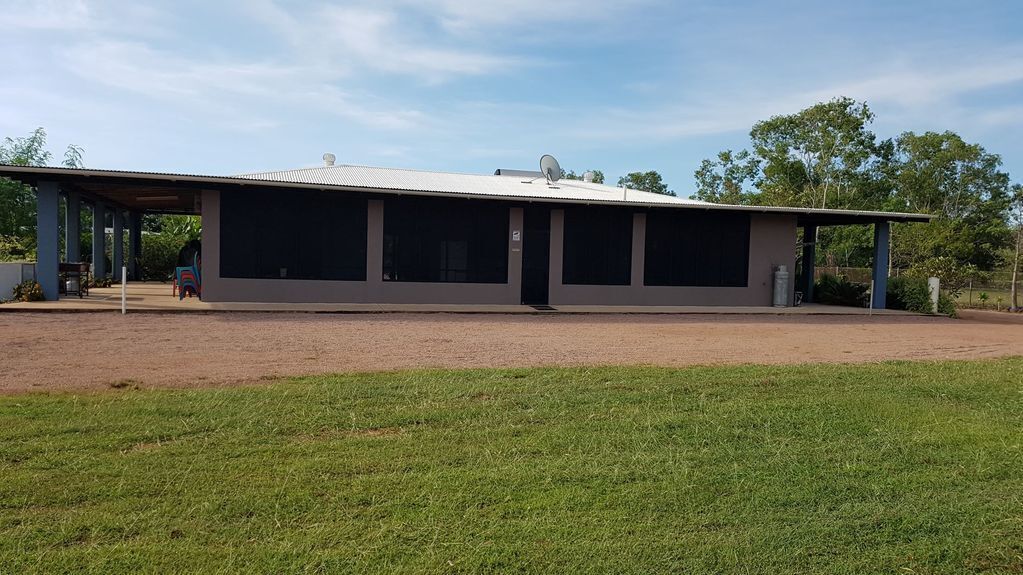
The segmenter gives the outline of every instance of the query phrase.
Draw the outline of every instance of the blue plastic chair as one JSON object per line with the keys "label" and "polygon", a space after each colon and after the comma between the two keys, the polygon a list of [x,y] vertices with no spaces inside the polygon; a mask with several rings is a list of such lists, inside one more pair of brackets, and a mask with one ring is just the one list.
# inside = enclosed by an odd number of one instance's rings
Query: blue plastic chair
{"label": "blue plastic chair", "polygon": [[201,260],[198,253],[195,253],[192,266],[181,267],[177,267],[175,271],[175,279],[178,291],[179,300],[183,300],[187,292],[194,293],[201,301]]}

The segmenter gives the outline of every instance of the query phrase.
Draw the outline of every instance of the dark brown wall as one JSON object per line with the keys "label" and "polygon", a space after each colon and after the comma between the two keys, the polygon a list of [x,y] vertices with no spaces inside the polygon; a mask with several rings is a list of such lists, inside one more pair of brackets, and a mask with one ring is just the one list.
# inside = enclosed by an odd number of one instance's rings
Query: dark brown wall
{"label": "dark brown wall", "polygon": [[[203,294],[205,301],[316,303],[481,304],[519,305],[522,262],[521,242],[513,242],[512,236],[523,228],[523,209],[513,206],[509,211],[508,284],[386,282],[382,280],[383,244],[383,200],[369,200],[367,239],[367,281],[328,281],[285,279],[247,279],[221,278],[219,272],[220,197],[218,191],[204,191],[202,201],[203,231]],[[562,285],[564,210],[552,210],[550,273],[550,305],[654,305],[663,306],[706,305],[771,306],[774,268],[784,264],[794,274],[795,261],[796,217],[787,215],[753,214],[751,222],[749,280],[747,287],[643,287],[646,216],[641,213],[634,214],[632,257],[632,284],[625,286]],[[790,304],[795,282],[790,282]]]}
{"label": "dark brown wall", "polygon": [[[786,265],[791,275],[795,265],[796,216],[755,214],[751,218],[749,277],[747,287],[693,287],[643,286],[646,228],[646,216],[641,213],[635,214],[633,224],[632,280],[629,286],[562,285],[562,253],[564,226],[564,210],[553,210],[552,215],[551,238],[550,305],[643,305],[666,306],[702,305],[715,306],[768,306],[772,304],[773,270],[777,265]],[[794,282],[790,281],[789,298],[790,306],[794,290]]]}

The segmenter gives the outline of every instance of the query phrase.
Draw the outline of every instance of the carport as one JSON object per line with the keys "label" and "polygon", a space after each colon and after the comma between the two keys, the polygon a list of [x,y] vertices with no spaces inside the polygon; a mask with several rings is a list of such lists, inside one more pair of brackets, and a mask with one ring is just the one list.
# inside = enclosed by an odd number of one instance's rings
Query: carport
{"label": "carport", "polygon": [[[133,177],[128,173],[74,169],[0,166],[0,176],[12,178],[35,188],[37,196],[37,250],[36,277],[47,300],[56,300],[58,296],[58,280],[60,259],[60,200],[66,201],[64,228],[66,261],[81,262],[81,212],[84,206],[92,212],[92,255],[93,277],[111,276],[117,282],[127,279],[135,280],[141,278],[138,264],[141,253],[142,216],[147,213],[201,215],[201,186],[194,182],[170,180],[162,181],[149,177]],[[108,219],[112,222],[113,235],[111,269],[106,269],[106,231]],[[128,254],[124,254],[124,232],[128,233]],[[129,278],[121,278],[121,269],[126,266]]]}
{"label": "carport", "polygon": [[872,225],[874,234],[872,268],[873,291],[871,295],[871,307],[875,309],[885,309],[889,266],[891,222],[930,221],[930,215],[887,214],[881,215],[876,212],[868,212],[815,210],[798,215],[797,225],[802,229],[800,283],[797,287],[803,292],[803,301],[811,304],[814,300],[814,271],[816,256],[817,231],[820,227],[850,225]]}

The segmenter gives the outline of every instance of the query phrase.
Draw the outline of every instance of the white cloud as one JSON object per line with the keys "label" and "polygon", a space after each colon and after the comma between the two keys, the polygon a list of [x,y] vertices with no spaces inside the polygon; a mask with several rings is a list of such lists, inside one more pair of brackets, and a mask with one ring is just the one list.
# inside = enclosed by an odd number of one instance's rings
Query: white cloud
{"label": "white cloud", "polygon": [[[599,111],[602,122],[592,122],[592,116],[578,119],[579,127],[572,132],[582,138],[638,140],[651,138],[664,140],[748,130],[754,123],[774,115],[794,113],[816,103],[844,95],[867,103],[873,108],[884,107],[888,123],[898,123],[899,119],[913,117],[940,118],[952,113],[992,124],[998,121],[1012,122],[1019,117],[1019,108],[1006,107],[998,115],[987,109],[970,110],[959,102],[973,93],[1023,82],[1023,61],[1017,48],[988,55],[988,60],[894,65],[852,81],[822,82],[822,87],[789,90],[789,85],[762,86],[758,92],[730,85],[710,92],[677,90],[683,102],[657,106],[653,109],[615,108]],[[838,75],[852,75],[839,70]]]}
{"label": "white cloud", "polygon": [[828,93],[846,95],[860,99],[890,103],[905,107],[924,106],[947,101],[963,95],[985,89],[1023,81],[1023,57],[1005,53],[1000,60],[997,54],[983,61],[946,62],[923,69],[913,65],[889,71],[851,83],[834,85],[822,90],[811,92],[808,97],[822,99]]}
{"label": "white cloud", "polygon": [[153,49],[143,44],[111,41],[84,42],[60,52],[59,60],[78,76],[119,90],[142,94],[178,108],[187,108],[217,120],[222,126],[250,130],[277,125],[267,117],[269,110],[293,106],[351,120],[370,127],[384,129],[408,129],[421,123],[425,116],[418,111],[399,107],[392,110],[382,103],[365,103],[335,86],[338,75],[328,67],[291,65],[269,63],[199,62]]}
{"label": "white cloud", "polygon": [[420,31],[411,21],[411,17],[401,18],[398,11],[385,7],[315,5],[307,10],[287,10],[272,0],[258,0],[245,8],[250,15],[274,31],[289,44],[295,58],[330,64],[346,70],[357,69],[372,72],[413,76],[433,82],[440,82],[455,76],[493,74],[526,64],[522,59],[497,55],[483,49],[465,45],[452,45],[442,37]]}
{"label": "white cloud", "polygon": [[495,28],[536,28],[573,22],[612,21],[624,12],[643,4],[652,4],[651,0],[620,0],[616,1],[584,0],[414,0],[405,6],[418,6],[438,15],[439,20],[449,31],[477,31]]}
{"label": "white cloud", "polygon": [[996,107],[977,114],[977,119],[983,126],[988,127],[998,128],[1023,125],[1023,106],[1013,105],[1008,106]]}
{"label": "white cloud", "polygon": [[93,25],[93,16],[86,0],[36,0],[27,2],[18,0],[2,0],[0,4],[0,27],[6,31],[17,30],[75,30],[88,28]]}
{"label": "white cloud", "polygon": [[[390,8],[365,5],[337,6],[318,2],[303,8],[270,0],[255,0],[238,4],[237,24],[250,34],[260,34],[279,47],[260,58],[242,52],[194,46],[167,6],[137,3],[118,9],[109,4],[84,0],[45,0],[36,3],[0,1],[0,22],[15,31],[50,30],[62,33],[61,42],[29,52],[27,41],[8,38],[9,50],[26,54],[33,62],[18,60],[18,72],[23,78],[37,70],[47,70],[46,81],[55,77],[54,70],[65,70],[85,82],[117,91],[112,95],[140,94],[159,101],[163,110],[181,112],[236,131],[256,131],[277,126],[295,108],[375,129],[408,130],[420,128],[430,120],[424,112],[360,86],[373,85],[367,76],[386,75],[411,78],[434,85],[456,77],[498,73],[525,64],[525,60],[497,55],[465,43],[448,42],[443,35],[431,34]],[[63,99],[83,100],[85,92],[77,90]],[[25,85],[20,89],[25,92],[42,87]]]}

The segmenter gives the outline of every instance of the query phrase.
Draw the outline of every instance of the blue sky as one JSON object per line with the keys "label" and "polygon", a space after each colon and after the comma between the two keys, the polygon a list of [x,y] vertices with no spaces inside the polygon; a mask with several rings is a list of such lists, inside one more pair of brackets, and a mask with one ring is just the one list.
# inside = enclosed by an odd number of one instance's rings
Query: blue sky
{"label": "blue sky", "polygon": [[4,61],[0,95],[0,135],[23,136],[39,125],[47,128],[55,152],[72,142],[83,147],[89,167],[226,174],[317,165],[323,152],[335,152],[340,163],[486,173],[498,168],[533,169],[544,152],[556,155],[567,170],[602,169],[610,179],[631,171],[655,169],[683,197],[693,191],[693,172],[701,160],[724,148],[743,148],[751,123],[841,95],[867,101],[878,115],[872,129],[883,138],[905,131],[952,130],[1000,155],[1015,181],[1023,180],[1023,1],[938,1],[787,2],[618,0],[391,0],[340,2],[253,0],[200,1],[0,0],[0,52]]}

